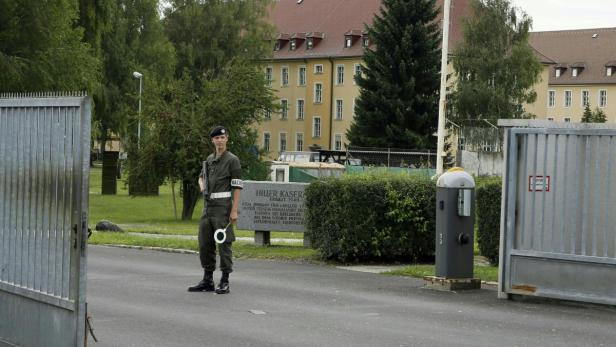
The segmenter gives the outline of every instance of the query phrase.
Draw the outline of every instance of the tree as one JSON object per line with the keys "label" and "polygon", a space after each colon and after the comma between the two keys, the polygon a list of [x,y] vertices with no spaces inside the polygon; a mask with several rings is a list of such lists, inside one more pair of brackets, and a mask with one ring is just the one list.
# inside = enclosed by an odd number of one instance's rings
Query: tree
{"label": "tree", "polygon": [[140,151],[140,160],[135,170],[150,170],[154,180],[167,178],[173,182],[180,181],[183,200],[182,219],[191,219],[196,203],[201,195],[195,188],[202,162],[214,149],[209,137],[209,131],[214,125],[224,124],[229,130],[230,137],[229,150],[238,156],[242,164],[244,179],[264,179],[266,175],[265,164],[258,160],[258,154],[254,145],[257,135],[251,128],[254,123],[260,120],[260,116],[266,109],[271,108],[275,98],[272,91],[265,87],[263,75],[254,65],[245,61],[234,61],[221,71],[219,78],[212,78],[202,81],[202,90],[197,93],[191,76],[187,73],[180,79],[157,91],[161,96],[152,98],[160,103],[148,105],[146,123],[149,131]]}
{"label": "tree", "polygon": [[588,102],[585,106],[584,112],[581,121],[583,123],[589,123],[593,122],[593,120],[594,116],[590,108],[590,104]]}
{"label": "tree", "polygon": [[105,33],[102,38],[103,56],[103,79],[96,100],[97,114],[96,123],[100,131],[100,140],[103,145],[112,132],[121,135],[126,139],[137,132],[138,81],[133,76],[133,71],[140,71],[143,75],[145,88],[171,78],[175,64],[174,49],[164,34],[162,23],[158,14],[158,4],[157,0],[132,1],[125,0],[114,2],[112,13],[111,30]]}
{"label": "tree", "polygon": [[379,15],[375,16],[372,26],[367,28],[370,41],[376,46],[365,50],[363,57],[363,76],[355,77],[360,93],[356,103],[355,111],[356,115],[347,133],[347,137],[352,145],[360,146],[406,148],[421,148],[436,147],[432,134],[436,131],[437,121],[440,62],[440,30],[436,20],[439,11],[434,0],[384,0]]}
{"label": "tree", "polygon": [[218,0],[172,0],[165,12],[165,31],[176,49],[178,62],[175,72],[176,78],[180,79],[187,71],[195,83],[195,88],[200,88],[205,73],[210,77],[215,77],[222,72],[229,61],[237,57],[246,57],[250,59],[259,59],[271,55],[271,46],[264,40],[272,36],[273,27],[266,21],[266,10],[268,5],[272,4],[272,0],[230,0],[226,1]]}
{"label": "tree", "polygon": [[600,108],[596,107],[593,116],[593,122],[596,123],[605,123],[607,120],[605,113]]}
{"label": "tree", "polygon": [[471,119],[486,119],[495,124],[498,118],[529,118],[533,116],[525,111],[523,105],[536,101],[536,94],[532,86],[538,81],[542,66],[536,57],[532,48],[528,43],[529,30],[533,21],[526,14],[513,7],[509,0],[471,0],[473,15],[464,21],[463,32],[463,41],[453,52],[453,64],[456,76],[455,88],[451,96],[451,103],[454,109],[453,117],[460,120]]}
{"label": "tree", "polygon": [[17,1],[13,0],[0,0],[0,92],[57,91],[83,90],[92,91],[99,76],[99,62],[94,55],[90,46],[82,41],[83,30],[73,24],[78,18],[78,10],[73,1],[67,0],[48,1],[28,0]]}
{"label": "tree", "polygon": [[584,112],[581,121],[583,123],[605,123],[607,120],[605,113],[598,107],[596,107],[594,111],[591,111],[590,107],[590,103],[586,104]]}
{"label": "tree", "polygon": [[186,0],[170,1],[164,16],[165,31],[177,52],[177,63],[174,74],[175,80],[157,89],[153,98],[157,102],[144,112],[149,133],[143,139],[139,162],[130,163],[133,169],[149,173],[153,181],[165,179],[181,182],[181,193],[183,198],[182,219],[190,219],[200,195],[197,180],[202,161],[213,151],[208,134],[211,127],[217,124],[222,124],[229,128],[231,138],[229,149],[240,157],[245,177],[264,178],[265,166],[258,159],[258,151],[255,146],[256,134],[252,129],[253,124],[259,121],[265,110],[273,108],[274,95],[266,85],[263,73],[254,65],[271,54],[271,48],[265,38],[272,37],[273,27],[266,20],[266,7],[273,2],[269,0],[210,0],[206,1]]}

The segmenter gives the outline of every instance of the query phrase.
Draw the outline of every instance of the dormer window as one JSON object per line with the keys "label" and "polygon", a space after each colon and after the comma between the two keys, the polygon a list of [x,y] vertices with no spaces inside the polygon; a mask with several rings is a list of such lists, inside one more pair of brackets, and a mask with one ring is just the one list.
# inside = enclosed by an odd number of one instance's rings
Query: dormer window
{"label": "dormer window", "polygon": [[303,42],[306,38],[306,34],[304,33],[294,33],[290,38],[290,45],[289,50],[294,51],[300,47]]}
{"label": "dormer window", "polygon": [[320,41],[324,38],[324,33],[320,32],[312,32],[307,35],[306,36],[306,48],[310,50],[317,46]]}
{"label": "dormer window", "polygon": [[616,60],[612,60],[605,64],[606,70],[606,76],[610,77],[616,74]]}
{"label": "dormer window", "polygon": [[560,68],[556,68],[555,73],[555,77],[557,77],[557,78],[561,76],[561,70]]}
{"label": "dormer window", "polygon": [[274,50],[277,51],[281,50],[284,46],[289,40],[290,36],[289,34],[279,34],[274,47]]}
{"label": "dormer window", "polygon": [[367,34],[363,34],[362,39],[362,45],[364,48],[369,46],[370,43],[369,38]]}
{"label": "dormer window", "polygon": [[578,77],[586,67],[586,64],[582,62],[576,62],[578,63],[571,64],[571,73],[572,77]]}
{"label": "dormer window", "polygon": [[362,31],[360,30],[349,30],[344,34],[345,38],[344,45],[345,48],[349,48],[352,47],[355,42],[356,42],[358,38],[362,37]]}

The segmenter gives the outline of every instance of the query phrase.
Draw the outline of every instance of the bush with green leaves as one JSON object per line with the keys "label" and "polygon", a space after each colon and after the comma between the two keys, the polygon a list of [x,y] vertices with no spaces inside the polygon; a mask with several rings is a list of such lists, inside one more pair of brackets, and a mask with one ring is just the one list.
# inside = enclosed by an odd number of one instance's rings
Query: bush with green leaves
{"label": "bush with green leaves", "polygon": [[477,233],[477,241],[481,255],[485,256],[494,265],[498,264],[499,258],[500,234],[501,193],[502,182],[500,180],[487,180],[478,185],[476,189],[477,222],[478,226]]}
{"label": "bush with green leaves", "polygon": [[323,259],[345,262],[364,261],[412,261],[434,255],[435,205],[435,183],[427,178],[398,175],[376,175],[368,174],[326,179],[313,182],[306,189],[306,227],[313,246],[319,250]]}

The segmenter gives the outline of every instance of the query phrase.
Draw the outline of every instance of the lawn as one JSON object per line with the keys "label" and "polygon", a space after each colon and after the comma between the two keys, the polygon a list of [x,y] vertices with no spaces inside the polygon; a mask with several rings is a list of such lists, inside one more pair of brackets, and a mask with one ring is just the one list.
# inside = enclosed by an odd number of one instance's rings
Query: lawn
{"label": "lawn", "polygon": [[[117,195],[101,195],[101,182],[102,170],[100,166],[96,166],[90,170],[90,215],[89,220],[90,228],[94,229],[97,222],[104,219],[120,225],[125,231],[145,233],[188,235],[197,235],[198,222],[203,205],[203,201],[199,200],[195,209],[192,220],[184,221],[175,218],[171,185],[166,183],[160,187],[158,196],[139,197],[129,196],[124,175],[118,182]],[[303,238],[303,233],[279,232],[271,232],[271,238],[290,238],[299,239]],[[181,215],[182,202],[179,192],[179,188],[176,184],[175,191],[176,195],[177,213]],[[236,230],[236,236],[243,237],[254,237],[253,231],[241,230]]]}
{"label": "lawn", "polygon": [[[117,195],[101,195],[101,182],[102,170],[99,164],[90,170],[90,228],[94,229],[96,223],[101,220],[108,220],[120,225],[126,231],[147,234],[197,235],[198,220],[204,203],[200,200],[195,209],[192,221],[183,221],[175,218],[174,214],[172,188],[170,184],[166,184],[160,187],[158,196],[139,197],[129,196],[124,176],[118,182]],[[249,242],[238,241],[234,243],[234,257],[304,261],[319,261],[318,251],[305,247],[300,243],[273,242],[272,246],[266,247],[257,246]],[[193,239],[171,238],[159,238],[154,235],[146,236],[140,236],[122,233],[96,232],[89,240],[89,244],[106,245],[120,244],[134,246],[197,250],[197,241]],[[393,275],[420,277],[434,274],[434,264],[410,265],[403,269],[387,273]],[[475,265],[475,276],[487,281],[497,281],[497,267]],[[271,232],[271,238],[294,239],[303,239],[303,233],[277,232]],[[245,230],[236,230],[236,237],[254,237],[253,231]],[[178,211],[180,215],[182,202],[176,185],[176,202]],[[475,244],[475,254],[479,253]]]}

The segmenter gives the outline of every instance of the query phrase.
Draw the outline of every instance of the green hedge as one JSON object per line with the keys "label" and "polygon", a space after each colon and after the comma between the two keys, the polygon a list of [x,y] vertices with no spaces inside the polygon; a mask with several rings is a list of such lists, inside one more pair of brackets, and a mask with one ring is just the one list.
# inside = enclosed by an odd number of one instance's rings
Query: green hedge
{"label": "green hedge", "polygon": [[489,259],[492,264],[498,264],[499,258],[500,234],[501,191],[502,182],[499,178],[498,180],[488,180],[479,184],[476,190],[477,220],[478,227],[477,232],[477,240],[480,252],[484,256]]}
{"label": "green hedge", "polygon": [[435,205],[435,183],[427,178],[413,177],[402,175],[374,175],[366,174],[321,180],[311,183],[306,189],[306,226],[313,246],[319,250],[322,258],[344,262],[363,261],[416,260],[434,255]]}

